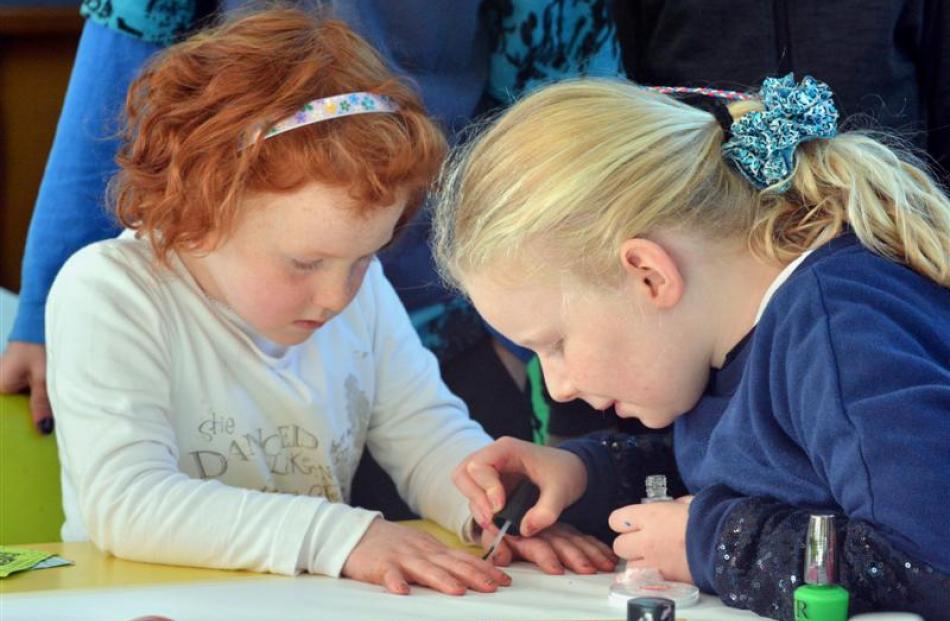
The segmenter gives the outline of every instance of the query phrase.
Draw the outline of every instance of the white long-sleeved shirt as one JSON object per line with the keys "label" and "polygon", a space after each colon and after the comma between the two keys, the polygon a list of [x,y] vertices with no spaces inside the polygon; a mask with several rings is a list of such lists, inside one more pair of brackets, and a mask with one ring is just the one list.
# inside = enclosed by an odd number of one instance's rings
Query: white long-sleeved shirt
{"label": "white long-sleeved shirt", "polygon": [[421,345],[404,309],[375,261],[353,303],[299,346],[280,347],[263,339],[229,309],[207,297],[175,255],[169,269],[158,265],[147,240],[127,235],[84,248],[65,264],[51,291],[47,308],[48,387],[56,417],[66,521],[61,532],[65,541],[90,538],[99,548],[132,560],[291,574],[299,570],[336,576],[377,513],[347,505],[350,483],[364,447],[368,448],[414,510],[461,534],[469,517],[467,503],[448,478],[458,461],[491,441],[441,381],[435,357]]}

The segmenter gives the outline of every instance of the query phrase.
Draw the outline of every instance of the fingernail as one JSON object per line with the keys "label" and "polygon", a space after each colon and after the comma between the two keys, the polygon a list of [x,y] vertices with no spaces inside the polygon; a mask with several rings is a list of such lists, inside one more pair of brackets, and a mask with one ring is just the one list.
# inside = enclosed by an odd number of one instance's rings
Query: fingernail
{"label": "fingernail", "polygon": [[48,435],[52,433],[54,428],[54,421],[52,417],[47,417],[40,420],[38,424],[39,431],[44,435]]}
{"label": "fingernail", "polygon": [[497,585],[496,581],[495,580],[491,578],[487,578],[484,582],[486,585],[492,587]]}

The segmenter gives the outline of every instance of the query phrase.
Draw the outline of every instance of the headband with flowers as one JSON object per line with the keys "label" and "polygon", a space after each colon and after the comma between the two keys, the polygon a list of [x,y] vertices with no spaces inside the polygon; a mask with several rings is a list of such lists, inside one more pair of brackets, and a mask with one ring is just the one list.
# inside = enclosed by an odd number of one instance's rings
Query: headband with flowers
{"label": "headband with flowers", "polygon": [[317,99],[304,104],[297,112],[279,121],[272,126],[263,134],[263,138],[267,139],[303,126],[335,118],[368,113],[393,113],[399,110],[398,105],[389,97],[366,92],[354,92]]}

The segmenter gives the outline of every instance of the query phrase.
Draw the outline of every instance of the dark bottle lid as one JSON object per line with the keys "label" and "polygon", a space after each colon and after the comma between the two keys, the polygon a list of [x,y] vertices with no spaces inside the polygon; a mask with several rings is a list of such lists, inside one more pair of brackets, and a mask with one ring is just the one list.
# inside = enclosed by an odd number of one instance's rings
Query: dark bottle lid
{"label": "dark bottle lid", "polygon": [[675,604],[671,599],[656,597],[641,597],[628,600],[627,605],[627,621],[674,621],[675,617]]}
{"label": "dark bottle lid", "polygon": [[511,520],[511,525],[508,532],[516,536],[520,536],[520,526],[525,513],[539,500],[540,490],[529,480],[524,478],[514,489],[508,497],[505,506],[493,518],[493,522],[499,529],[503,527],[505,522]]}

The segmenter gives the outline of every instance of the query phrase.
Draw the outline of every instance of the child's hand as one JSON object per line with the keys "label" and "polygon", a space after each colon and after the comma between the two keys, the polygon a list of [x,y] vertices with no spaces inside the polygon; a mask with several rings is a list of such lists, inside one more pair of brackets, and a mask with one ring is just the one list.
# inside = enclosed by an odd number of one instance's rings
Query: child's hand
{"label": "child's hand", "polygon": [[359,543],[350,554],[343,568],[342,574],[347,577],[366,582],[383,585],[390,592],[404,595],[410,593],[409,582],[427,586],[447,594],[462,595],[469,589],[482,592],[494,592],[499,585],[508,586],[512,582],[509,576],[488,562],[461,551],[449,549],[429,534],[377,518],[373,522]]}
{"label": "child's hand", "polygon": [[[507,566],[514,560],[521,559],[532,562],[549,574],[563,574],[565,566],[572,571],[579,574],[592,574],[598,571],[613,571],[618,561],[608,546],[595,538],[581,533],[572,527],[562,523],[557,523],[530,537],[520,537],[508,536],[500,542],[492,557],[496,565]],[[482,531],[482,545],[487,549],[499,529],[493,528]]]}
{"label": "child's hand", "polygon": [[34,424],[39,431],[45,434],[51,433],[53,426],[52,412],[46,389],[46,358],[44,345],[24,342],[11,341],[6,350],[0,357],[0,393],[15,393],[28,390],[30,394],[29,404]]}
{"label": "child's hand", "polygon": [[690,497],[685,497],[673,502],[661,502],[631,505],[616,510],[610,515],[609,524],[612,529],[621,534],[615,539],[613,548],[617,555],[628,560],[630,565],[636,567],[652,567],[658,569],[665,579],[682,582],[693,583],[687,560],[685,541]]}
{"label": "child's hand", "polygon": [[526,513],[519,527],[522,534],[530,536],[554,524],[563,510],[580,498],[587,484],[586,467],[577,456],[565,450],[541,446],[508,437],[504,437],[467,457],[453,472],[453,482],[469,500],[472,513],[476,521],[483,529],[491,530],[491,517],[503,507],[506,501],[506,489],[512,488],[519,475],[526,476],[540,488],[539,501]]}

